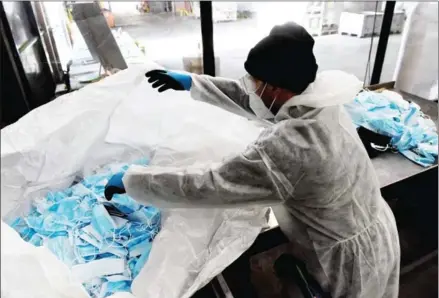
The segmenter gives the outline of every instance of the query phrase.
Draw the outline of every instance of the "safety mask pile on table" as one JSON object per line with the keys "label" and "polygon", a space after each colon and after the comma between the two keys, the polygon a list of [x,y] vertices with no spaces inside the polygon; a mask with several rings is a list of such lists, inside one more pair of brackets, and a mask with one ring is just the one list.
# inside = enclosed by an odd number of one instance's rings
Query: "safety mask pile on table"
{"label": "safety mask pile on table", "polygon": [[258,87],[249,75],[247,74],[240,79],[241,84],[246,93],[249,95],[249,103],[251,108],[255,114],[258,118],[263,120],[268,119],[272,119],[276,116],[271,112],[271,108],[272,108],[277,98],[275,97],[272,102],[269,108],[267,108],[261,97],[264,93],[267,86],[266,82],[262,87],[261,96],[258,95],[257,92],[261,86]]}
{"label": "safety mask pile on table", "polygon": [[357,95],[351,103],[344,105],[356,126],[361,126],[373,132],[389,137],[391,147],[397,150],[403,155],[409,159],[422,166],[427,167],[437,162],[438,152],[438,136],[435,123],[421,112],[419,105],[413,102],[408,102],[403,99],[402,96],[392,91],[384,91],[380,93],[369,91],[363,91]]}
{"label": "safety mask pile on table", "polygon": [[[115,194],[110,202],[106,201],[104,194],[104,189],[108,180],[114,173],[115,169],[107,167],[106,172],[89,176],[80,182],[63,191],[50,192],[43,198],[34,199],[30,213],[11,222],[10,226],[16,230],[24,240],[29,242],[36,246],[43,246],[47,248],[70,268],[74,278],[83,285],[91,297],[106,297],[118,292],[130,292],[133,278],[138,275],[148,259],[154,238],[160,230],[161,218],[159,210],[150,206],[144,206],[138,203],[126,194]],[[104,205],[109,205],[116,208],[127,216],[123,218],[112,216],[108,212]],[[127,170],[129,166],[125,165],[116,169],[117,172]],[[135,164],[146,165],[147,161],[143,160]]]}

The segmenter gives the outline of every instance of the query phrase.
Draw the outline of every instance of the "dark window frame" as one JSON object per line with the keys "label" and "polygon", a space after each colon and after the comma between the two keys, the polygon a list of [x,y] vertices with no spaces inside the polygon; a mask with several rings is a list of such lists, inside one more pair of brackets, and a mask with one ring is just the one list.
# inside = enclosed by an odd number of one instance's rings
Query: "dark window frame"
{"label": "dark window frame", "polygon": [[200,14],[201,28],[203,51],[203,72],[208,75],[215,76],[215,63],[214,52],[213,29],[212,2],[213,1],[200,1]]}
{"label": "dark window frame", "polygon": [[380,80],[386,52],[388,43],[389,36],[391,32],[391,27],[396,1],[386,1],[382,24],[376,53],[374,66],[373,69],[370,84],[371,85],[382,83]]}

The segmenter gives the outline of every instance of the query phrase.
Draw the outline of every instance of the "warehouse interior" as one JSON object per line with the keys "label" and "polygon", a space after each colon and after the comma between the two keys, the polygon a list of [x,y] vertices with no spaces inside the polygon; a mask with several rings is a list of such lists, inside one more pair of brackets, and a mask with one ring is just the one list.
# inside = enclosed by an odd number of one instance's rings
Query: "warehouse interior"
{"label": "warehouse interior", "polygon": [[[193,100],[195,91],[182,85],[160,94],[148,84],[148,72],[154,70],[173,73],[204,77],[225,78],[241,83],[248,73],[245,63],[252,48],[271,33],[275,26],[292,22],[304,28],[313,39],[313,52],[320,72],[341,71],[355,77],[362,85],[345,105],[368,155],[368,163],[375,173],[377,188],[395,218],[400,248],[398,294],[381,297],[438,297],[438,142],[438,2],[371,1],[255,2],[191,1],[0,1],[1,65],[2,263],[2,298],[30,297],[31,293],[56,297],[210,297],[332,297],[308,272],[303,276],[307,264],[291,259],[283,261],[283,267],[299,268],[285,278],[275,264],[283,254],[292,252],[289,239],[281,228],[284,217],[274,206],[239,206],[230,209],[201,206],[195,208],[138,206],[136,212],[147,212],[133,220],[114,204],[117,210],[110,211],[103,195],[117,168],[160,166],[176,167],[174,173],[186,173],[185,166],[224,162],[226,157],[241,152],[258,137],[268,124]],[[137,220],[147,220],[150,225],[141,234],[151,237],[130,247],[112,242],[101,246],[90,244],[93,233],[81,237],[70,231],[85,230],[82,221],[66,223],[70,208],[77,213],[83,205],[72,207],[61,202],[79,203],[90,197],[74,187],[81,184],[102,197],[96,200],[121,227]],[[78,247],[85,250],[86,241],[95,254],[78,256]],[[108,268],[102,265],[94,274],[90,263],[108,260]],[[97,210],[83,217],[90,216],[91,227]],[[53,218],[51,230],[44,226]],[[202,84],[192,78],[192,86]],[[68,245],[74,247],[67,257]]]}

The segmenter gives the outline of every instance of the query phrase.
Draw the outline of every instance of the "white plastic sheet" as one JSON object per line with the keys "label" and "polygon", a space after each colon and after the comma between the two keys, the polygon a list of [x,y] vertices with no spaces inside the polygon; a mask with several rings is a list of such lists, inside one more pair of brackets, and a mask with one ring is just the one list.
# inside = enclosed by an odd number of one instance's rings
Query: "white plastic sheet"
{"label": "white plastic sheet", "polygon": [[[41,193],[69,186],[77,176],[88,175],[104,164],[133,160],[140,157],[150,157],[153,164],[187,165],[206,162],[217,162],[226,156],[240,151],[259,134],[260,129],[247,120],[203,103],[192,101],[186,92],[168,92],[160,95],[147,84],[144,75],[145,71],[159,66],[152,64],[133,67],[118,73],[104,80],[62,97],[31,112],[17,122],[1,131],[1,189],[2,193],[1,210],[2,220],[6,221],[26,211],[32,198]],[[228,210],[218,209],[192,209],[163,210],[162,230],[154,241],[148,262],[133,283],[133,294],[135,298],[148,297],[189,297],[225,268],[251,245],[266,222],[266,208]],[[44,247],[36,248],[21,240],[17,234],[2,222],[2,282],[2,297],[8,298],[23,297],[87,297],[79,283],[75,283],[69,270]],[[132,297],[124,293],[114,297]]]}

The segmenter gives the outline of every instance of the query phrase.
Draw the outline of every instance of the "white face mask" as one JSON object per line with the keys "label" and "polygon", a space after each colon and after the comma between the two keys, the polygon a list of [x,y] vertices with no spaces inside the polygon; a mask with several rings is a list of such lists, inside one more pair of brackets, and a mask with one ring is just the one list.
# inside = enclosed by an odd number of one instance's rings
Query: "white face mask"
{"label": "white face mask", "polygon": [[275,98],[272,103],[270,107],[270,108],[267,108],[261,98],[255,93],[250,93],[249,96],[249,103],[251,108],[255,114],[259,119],[272,119],[276,116],[270,110],[274,102],[275,102]]}
{"label": "white face mask", "polygon": [[[254,81],[247,75],[240,79],[244,89],[249,96],[249,104],[251,108],[255,114],[259,119],[272,119],[276,116],[270,111],[275,102],[277,98],[274,98],[269,108],[266,107],[263,101],[260,96],[256,93],[258,89],[255,85]],[[265,83],[261,93],[261,95],[264,93],[267,83]]]}

